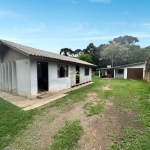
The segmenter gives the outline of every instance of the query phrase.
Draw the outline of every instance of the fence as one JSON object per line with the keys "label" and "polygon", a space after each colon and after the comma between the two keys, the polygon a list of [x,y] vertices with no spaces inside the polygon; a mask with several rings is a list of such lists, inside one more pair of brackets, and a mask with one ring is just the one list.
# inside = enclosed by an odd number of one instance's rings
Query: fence
{"label": "fence", "polygon": [[145,79],[149,84],[150,82],[150,71],[145,71]]}

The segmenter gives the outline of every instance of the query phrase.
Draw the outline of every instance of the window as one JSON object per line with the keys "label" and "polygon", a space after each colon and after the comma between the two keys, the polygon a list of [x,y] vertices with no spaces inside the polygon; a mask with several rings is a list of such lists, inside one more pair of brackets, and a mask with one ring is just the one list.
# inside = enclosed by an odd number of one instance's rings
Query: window
{"label": "window", "polygon": [[85,76],[88,76],[89,74],[89,67],[85,67]]}
{"label": "window", "polygon": [[68,65],[62,64],[58,64],[57,69],[58,74],[58,78],[68,77]]}
{"label": "window", "polygon": [[123,74],[124,73],[124,69],[118,69],[118,74]]}

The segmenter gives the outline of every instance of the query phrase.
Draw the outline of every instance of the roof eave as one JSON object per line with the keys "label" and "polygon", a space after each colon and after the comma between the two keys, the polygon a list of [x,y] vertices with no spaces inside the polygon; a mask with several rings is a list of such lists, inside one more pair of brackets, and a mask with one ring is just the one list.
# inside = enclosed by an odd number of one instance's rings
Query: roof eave
{"label": "roof eave", "polygon": [[47,57],[38,56],[30,54],[29,57],[31,59],[36,59],[40,60],[44,61],[43,60],[48,61],[52,60],[50,61],[60,62],[64,62],[74,64],[78,64],[86,66],[96,67],[96,65],[92,64],[86,64],[78,62],[79,63],[71,61],[70,61],[59,59],[58,59]]}

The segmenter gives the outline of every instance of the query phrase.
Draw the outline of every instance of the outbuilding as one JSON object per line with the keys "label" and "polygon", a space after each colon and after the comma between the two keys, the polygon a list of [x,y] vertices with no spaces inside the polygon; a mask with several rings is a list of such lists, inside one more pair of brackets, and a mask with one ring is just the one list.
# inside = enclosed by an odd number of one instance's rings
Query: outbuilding
{"label": "outbuilding", "polygon": [[[103,73],[100,73],[105,77],[109,77],[107,78],[112,77],[118,79],[127,79],[142,80],[145,78],[145,74],[146,62],[141,62],[139,63],[129,64],[125,65],[117,66],[109,68],[100,68],[96,70],[98,70]],[[111,71],[111,75],[110,77],[110,73]]]}
{"label": "outbuilding", "polygon": [[17,95],[25,96],[31,99],[37,97],[38,94],[45,91],[49,92],[53,92],[65,89],[91,81],[92,73],[92,68],[96,65],[71,57],[69,57],[37,49],[22,45],[8,41],[4,40],[0,40],[0,90]]}

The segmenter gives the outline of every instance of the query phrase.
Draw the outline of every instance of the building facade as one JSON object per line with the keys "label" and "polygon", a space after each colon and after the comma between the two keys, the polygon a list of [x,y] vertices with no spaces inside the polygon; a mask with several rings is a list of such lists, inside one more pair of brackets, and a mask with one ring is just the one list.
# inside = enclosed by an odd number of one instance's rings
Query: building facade
{"label": "building facade", "polygon": [[48,92],[53,92],[65,89],[91,81],[92,72],[92,68],[94,65],[71,57],[63,56],[49,52],[36,49],[18,44],[9,41],[1,40],[0,43],[0,90],[16,95],[24,96],[31,99],[36,97],[39,93],[47,91]]}

